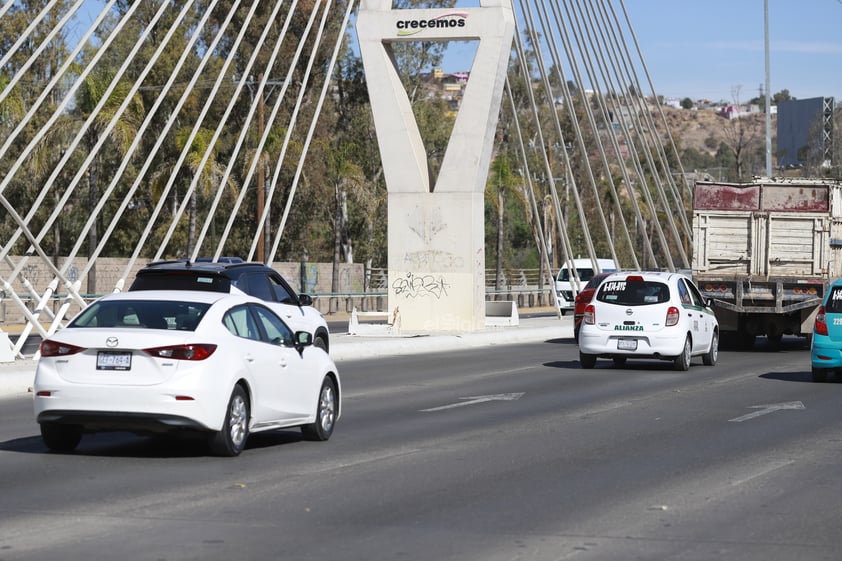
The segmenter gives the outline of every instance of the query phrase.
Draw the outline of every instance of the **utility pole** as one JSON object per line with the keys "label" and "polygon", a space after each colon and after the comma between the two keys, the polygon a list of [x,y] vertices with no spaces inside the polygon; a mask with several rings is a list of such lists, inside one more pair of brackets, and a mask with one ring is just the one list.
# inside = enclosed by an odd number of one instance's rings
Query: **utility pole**
{"label": "utility pole", "polygon": [[771,104],[770,81],[770,60],[769,37],[769,25],[768,0],[764,0],[764,25],[765,47],[765,107],[766,113],[765,117],[766,127],[766,176],[771,178],[772,172],[772,152],[771,129]]}
{"label": "utility pole", "polygon": [[[257,202],[257,217],[259,221],[263,215],[265,202],[265,167],[261,157],[258,154]],[[265,230],[263,224],[259,222],[258,230],[257,257],[266,264],[267,258],[265,251],[264,234]],[[258,139],[263,138],[265,104],[263,92],[261,90],[258,102]],[[263,76],[261,72],[257,81],[262,82]]]}

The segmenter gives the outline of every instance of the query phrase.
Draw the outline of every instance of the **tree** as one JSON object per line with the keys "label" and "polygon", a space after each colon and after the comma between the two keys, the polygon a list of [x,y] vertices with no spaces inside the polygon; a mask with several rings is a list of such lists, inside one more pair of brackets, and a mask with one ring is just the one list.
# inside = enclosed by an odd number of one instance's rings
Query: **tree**
{"label": "tree", "polygon": [[694,105],[693,101],[689,97],[685,97],[681,102],[681,107],[685,109],[692,109]]}
{"label": "tree", "polygon": [[[745,173],[746,161],[752,149],[756,148],[760,139],[760,129],[757,121],[749,116],[738,115],[725,120],[723,128],[726,144],[733,154],[734,158],[735,181],[742,181]],[[732,95],[735,104],[739,109],[740,103],[739,97],[741,86],[733,86]]]}
{"label": "tree", "polygon": [[513,176],[510,165],[509,154],[502,150],[492,162],[486,189],[486,197],[496,211],[496,264],[495,285],[498,290],[502,288],[503,276],[503,257],[505,234],[504,216],[506,195],[511,192],[518,193],[515,189],[518,183],[517,178]]}
{"label": "tree", "polygon": [[[117,119],[108,134],[113,142],[103,144],[92,161],[87,171],[87,177],[90,209],[97,205],[99,194],[98,184],[101,178],[109,175],[103,167],[106,162],[114,164],[117,158],[121,158],[126,154],[142,120],[144,111],[140,97],[135,95],[126,111],[118,116],[117,112],[129,94],[131,86],[127,81],[120,81],[97,113],[93,114],[115,77],[113,73],[105,71],[87,75],[77,94],[76,101],[76,113],[80,122],[85,121],[93,115],[92,123],[85,133],[84,144],[87,153],[90,154],[96,148],[110,123]],[[92,257],[98,243],[97,224],[95,220],[88,233],[88,256]],[[95,265],[90,268],[87,280],[88,294],[96,293],[96,269]]]}
{"label": "tree", "polygon": [[[197,217],[199,213],[199,203],[201,198],[205,198],[216,191],[220,186],[225,170],[218,160],[218,143],[212,146],[211,143],[213,132],[202,127],[193,138],[182,171],[186,172],[187,178],[192,179],[198,177],[197,183],[190,195],[186,253],[189,257],[194,252],[196,240]],[[183,150],[190,137],[190,129],[185,127],[178,130],[175,138],[176,146],[179,151]],[[226,186],[232,194],[236,195],[238,188],[233,179],[229,175]],[[207,156],[207,160],[202,167],[202,159]]]}

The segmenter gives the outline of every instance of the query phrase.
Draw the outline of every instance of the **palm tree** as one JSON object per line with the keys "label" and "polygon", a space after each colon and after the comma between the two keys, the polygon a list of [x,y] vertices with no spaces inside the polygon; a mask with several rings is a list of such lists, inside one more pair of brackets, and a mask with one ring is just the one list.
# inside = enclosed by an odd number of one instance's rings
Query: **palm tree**
{"label": "palm tree", "polygon": [[518,179],[511,171],[508,152],[500,151],[492,162],[486,189],[486,197],[496,212],[496,261],[495,286],[498,291],[503,288],[503,253],[505,237],[504,219],[505,211],[505,198],[507,193],[512,193],[522,200],[522,193],[518,188],[519,184]]}
{"label": "palm tree", "polygon": [[349,229],[348,198],[350,193],[357,198],[362,198],[366,195],[362,187],[365,183],[365,177],[361,168],[351,157],[355,147],[350,143],[343,142],[332,149],[328,148],[324,151],[328,155],[326,169],[327,181],[333,187],[334,205],[331,220],[333,227],[333,274],[331,291],[335,293],[340,291],[338,265],[344,256],[346,262],[353,262],[353,246],[350,238]]}
{"label": "palm tree", "polygon": [[[110,123],[117,118],[108,135],[112,142],[103,144],[87,170],[87,178],[90,208],[94,208],[98,201],[98,186],[99,178],[107,175],[107,170],[103,169],[105,160],[104,153],[115,149],[121,158],[126,155],[137,132],[144,115],[144,109],[140,96],[135,94],[126,110],[117,117],[117,111],[129,95],[131,88],[131,83],[121,80],[110,94],[105,103],[95,115],[90,127],[86,131],[83,144],[88,154],[95,150]],[[86,122],[96,109],[114,78],[110,71],[88,74],[77,93],[76,110],[79,120]],[[97,225],[95,221],[88,233],[88,258],[92,257],[98,242]],[[96,293],[96,266],[92,265],[87,280],[87,292],[91,294]]]}
{"label": "palm tree", "polygon": [[[26,113],[24,105],[24,100],[17,88],[3,98],[0,102],[0,131],[7,131],[12,130]],[[4,92],[11,80],[5,73],[0,73],[0,92]]]}
{"label": "palm tree", "polygon": [[[196,241],[197,218],[201,199],[215,193],[225,176],[225,168],[218,161],[218,141],[212,147],[213,131],[201,127],[193,137],[181,170],[173,170],[177,173],[184,170],[191,179],[198,177],[196,185],[190,195],[188,210],[188,225],[186,254],[190,256],[194,252]],[[176,132],[175,139],[176,148],[180,152],[184,149],[190,139],[191,131],[190,127],[183,127]],[[226,185],[235,197],[238,191],[236,183],[229,175]],[[207,152],[208,154],[204,167],[200,167]]]}

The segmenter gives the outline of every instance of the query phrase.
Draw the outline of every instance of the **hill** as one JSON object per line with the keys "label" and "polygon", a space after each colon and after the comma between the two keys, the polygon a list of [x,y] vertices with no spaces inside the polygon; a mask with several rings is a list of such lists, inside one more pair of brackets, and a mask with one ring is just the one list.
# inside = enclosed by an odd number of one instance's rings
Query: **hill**
{"label": "hill", "polygon": [[[733,142],[733,131],[735,123],[719,114],[719,108],[703,109],[685,109],[663,106],[662,109],[668,126],[680,153],[690,148],[714,156],[721,143],[725,143],[730,146]],[[765,144],[765,113],[750,113],[739,117],[747,132],[746,140],[756,144],[762,148]],[[775,138],[775,115],[772,115],[772,141],[774,146]]]}

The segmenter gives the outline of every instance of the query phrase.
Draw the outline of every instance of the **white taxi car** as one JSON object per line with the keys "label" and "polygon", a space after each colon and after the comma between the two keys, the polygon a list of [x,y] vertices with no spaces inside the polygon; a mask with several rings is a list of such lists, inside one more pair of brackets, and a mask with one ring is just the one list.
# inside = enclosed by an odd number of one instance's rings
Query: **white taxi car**
{"label": "white taxi car", "polygon": [[584,368],[593,368],[598,358],[612,358],[615,364],[622,364],[629,358],[655,359],[672,361],[676,370],[688,370],[692,357],[701,356],[705,365],[715,365],[718,355],[719,330],[717,320],[712,309],[704,300],[692,280],[683,274],[666,272],[623,272],[613,274],[606,278],[585,310],[579,333],[580,364]]}

